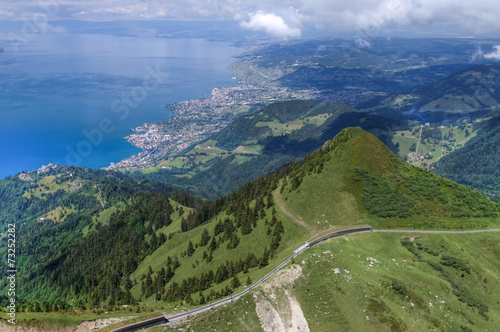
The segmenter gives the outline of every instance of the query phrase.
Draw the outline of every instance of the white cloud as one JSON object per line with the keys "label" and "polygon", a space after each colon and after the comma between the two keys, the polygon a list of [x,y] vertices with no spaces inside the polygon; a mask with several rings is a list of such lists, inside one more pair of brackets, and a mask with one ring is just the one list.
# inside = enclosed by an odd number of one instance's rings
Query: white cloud
{"label": "white cloud", "polygon": [[[142,19],[210,20],[230,20],[243,21],[242,25],[251,29],[265,31],[271,34],[285,38],[297,37],[305,23],[312,23],[317,27],[334,31],[362,31],[365,41],[374,36],[386,35],[390,28],[420,30],[425,27],[445,27],[454,26],[462,28],[464,32],[470,32],[476,34],[488,34],[494,36],[500,32],[500,2],[496,0],[369,0],[254,0],[250,1],[240,0],[83,0],[41,0],[45,3],[57,4],[59,10],[56,18],[74,18],[91,20]],[[7,19],[23,19],[40,10],[39,0],[30,0],[14,1],[0,0],[0,17]],[[247,13],[255,13],[250,17]]]}
{"label": "white cloud", "polygon": [[476,51],[471,57],[471,61],[473,62],[477,60],[482,58],[483,57],[483,53],[481,47],[478,47]]}
{"label": "white cloud", "polygon": [[0,17],[4,16],[5,17],[12,18],[14,16],[14,12],[5,10],[0,8]]}
{"label": "white cloud", "polygon": [[496,49],[490,53],[484,54],[483,53],[484,58],[494,60],[500,60],[500,45],[497,45],[492,48]]}
{"label": "white cloud", "polygon": [[355,41],[356,45],[360,48],[369,48],[371,47],[371,43],[368,41],[362,38],[359,38],[355,39]]}
{"label": "white cloud", "polygon": [[[167,13],[164,7],[154,7],[147,4],[134,4],[132,5],[116,5],[118,6],[100,8],[92,10],[89,16],[96,15],[102,17],[127,18],[141,18],[148,19],[163,18],[167,17]],[[82,14],[86,15],[89,13],[84,13]]]}
{"label": "white cloud", "polygon": [[283,18],[277,15],[262,12],[258,12],[254,14],[251,14],[248,22],[244,21],[240,23],[242,27],[256,31],[264,31],[269,34],[284,39],[298,37],[301,35],[301,30],[297,28],[293,28],[288,25],[283,19]]}

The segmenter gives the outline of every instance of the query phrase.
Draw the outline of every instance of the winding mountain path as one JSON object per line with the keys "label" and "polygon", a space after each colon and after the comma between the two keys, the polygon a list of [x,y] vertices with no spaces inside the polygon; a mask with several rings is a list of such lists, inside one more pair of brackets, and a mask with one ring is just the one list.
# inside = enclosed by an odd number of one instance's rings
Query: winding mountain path
{"label": "winding mountain path", "polygon": [[285,205],[281,197],[281,185],[279,185],[277,189],[273,192],[273,197],[276,204],[279,208],[287,217],[300,226],[300,227],[309,232],[311,238],[315,235],[313,231],[308,228],[304,221],[299,219],[293,214],[287,210],[286,211]]}

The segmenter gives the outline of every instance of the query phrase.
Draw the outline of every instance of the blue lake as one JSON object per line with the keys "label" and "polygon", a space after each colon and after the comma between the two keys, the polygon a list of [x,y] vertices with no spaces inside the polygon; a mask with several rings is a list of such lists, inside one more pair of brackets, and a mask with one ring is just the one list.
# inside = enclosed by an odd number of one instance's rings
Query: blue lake
{"label": "blue lake", "polygon": [[[75,164],[88,167],[103,167],[140,152],[123,138],[131,133],[130,129],[147,122],[163,120],[171,116],[170,111],[161,105],[208,96],[213,88],[232,86],[236,84],[226,67],[235,60],[232,56],[244,51],[224,43],[193,39],[178,39],[123,37],[107,35],[49,34],[37,36],[25,44],[18,45],[18,52],[7,46],[0,56],[0,178],[26,170],[36,169],[49,162],[60,164]],[[71,152],[81,151],[76,159]]]}

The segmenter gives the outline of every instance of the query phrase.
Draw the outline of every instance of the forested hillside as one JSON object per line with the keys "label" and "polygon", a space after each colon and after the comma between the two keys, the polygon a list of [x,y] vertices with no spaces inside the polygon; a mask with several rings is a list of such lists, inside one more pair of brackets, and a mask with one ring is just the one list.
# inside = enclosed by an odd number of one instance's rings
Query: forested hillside
{"label": "forested hillside", "polygon": [[[88,183],[70,193],[62,191],[58,195],[81,195],[95,199],[97,204],[73,208],[62,220],[25,219],[18,227],[18,244],[22,249],[18,257],[18,269],[23,270],[18,289],[20,310],[32,311],[36,308],[92,308],[140,303],[172,305],[198,305],[226,296],[259,279],[288,256],[308,239],[346,225],[372,224],[376,227],[466,229],[489,226],[499,215],[499,205],[471,189],[406,164],[397,157],[377,138],[359,128],[346,128],[316,152],[277,171],[241,186],[235,191],[212,202],[205,201],[152,182],[138,183],[126,176],[121,180],[111,174],[87,175]],[[58,174],[46,176],[39,180],[52,179],[49,190],[59,182],[65,183],[71,175],[68,169],[61,168]],[[148,192],[147,188],[159,188],[163,193]],[[26,191],[32,196],[40,194],[31,188]],[[77,169],[85,174],[92,171]]]}
{"label": "forested hillside", "polygon": [[[268,270],[269,261],[280,258],[305,239],[297,225],[286,222],[273,206],[271,191],[277,186],[277,173],[243,186],[230,195],[212,202],[207,202],[181,192],[177,192],[162,184],[157,184],[157,192],[146,190],[155,186],[150,180],[140,182],[123,175],[122,181],[105,172],[86,176],[81,187],[69,193],[60,188],[57,192],[61,197],[81,195],[96,203],[74,207],[74,201],[56,200],[40,213],[55,208],[71,208],[62,220],[40,219],[39,214],[28,216],[16,223],[19,252],[17,258],[17,269],[24,271],[19,276],[18,303],[19,311],[58,311],[70,308],[96,308],[121,304],[135,304],[139,301],[187,301],[192,304],[213,300],[224,296]],[[39,181],[50,178],[50,187],[64,183],[71,174],[93,172],[85,169],[79,169],[72,173],[65,167],[51,173],[38,176]],[[38,203],[38,198],[32,197],[27,200],[35,207]],[[107,194],[106,184],[113,185],[112,194]],[[262,247],[256,238],[267,241],[268,246]],[[51,200],[53,195],[45,195],[40,201]],[[35,179],[31,187],[24,194],[37,186]],[[212,289],[201,298],[201,291]],[[3,233],[2,242],[8,241]],[[17,181],[9,177],[8,181]],[[31,191],[31,195],[39,194]]]}
{"label": "forested hillside", "polygon": [[73,211],[86,212],[92,215],[110,207],[140,191],[168,194],[173,191],[172,187],[158,182],[147,180],[138,180],[118,172],[108,172],[100,170],[69,166],[59,166],[49,171],[38,173],[34,171],[23,173],[24,179],[19,176],[13,176],[0,180],[0,208],[1,232],[5,231],[6,223],[15,222],[23,223],[34,220],[59,207],[63,207]]}
{"label": "forested hillside", "polygon": [[471,187],[478,190],[496,200],[500,200],[500,117],[498,115],[479,124],[477,130],[477,136],[470,140],[463,148],[459,149],[454,152],[443,157],[436,166],[435,173],[446,177],[457,182]]}
{"label": "forested hillside", "polygon": [[[104,225],[108,224],[111,216],[135,201],[134,197],[140,193],[144,195],[172,195],[173,189],[169,186],[149,180],[138,180],[120,173],[69,166],[57,166],[46,172],[32,171],[0,180],[0,191],[1,241],[0,252],[5,255],[7,250],[7,224],[16,224],[16,246],[18,250],[16,257],[16,268],[23,271],[19,276],[19,286],[20,303],[38,298],[52,299],[55,303],[57,299],[69,300],[63,292],[69,289],[63,285],[71,284],[71,289],[78,289],[82,287],[78,282],[66,281],[52,291],[47,291],[48,281],[54,276],[52,269],[59,256],[83,237],[96,233]],[[6,274],[7,264],[0,266],[1,273]],[[97,268],[94,261],[92,269]],[[98,255],[106,254],[100,251]],[[79,260],[88,256],[83,255]]]}

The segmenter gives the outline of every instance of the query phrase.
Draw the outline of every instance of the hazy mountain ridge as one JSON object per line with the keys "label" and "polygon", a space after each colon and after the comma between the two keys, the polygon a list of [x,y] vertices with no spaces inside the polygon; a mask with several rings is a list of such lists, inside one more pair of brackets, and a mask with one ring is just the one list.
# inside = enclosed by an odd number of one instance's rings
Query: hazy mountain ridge
{"label": "hazy mountain ridge", "polygon": [[[379,98],[362,104],[358,107],[365,111],[381,114],[392,114],[392,116],[409,116],[415,113],[442,113],[440,118],[455,118],[480,114],[484,115],[498,109],[500,98],[499,90],[500,84],[500,63],[488,63],[469,68],[458,73],[442,79],[436,82],[414,88],[403,93],[395,94],[385,98]],[[431,121],[433,115],[429,114],[427,118]]]}

